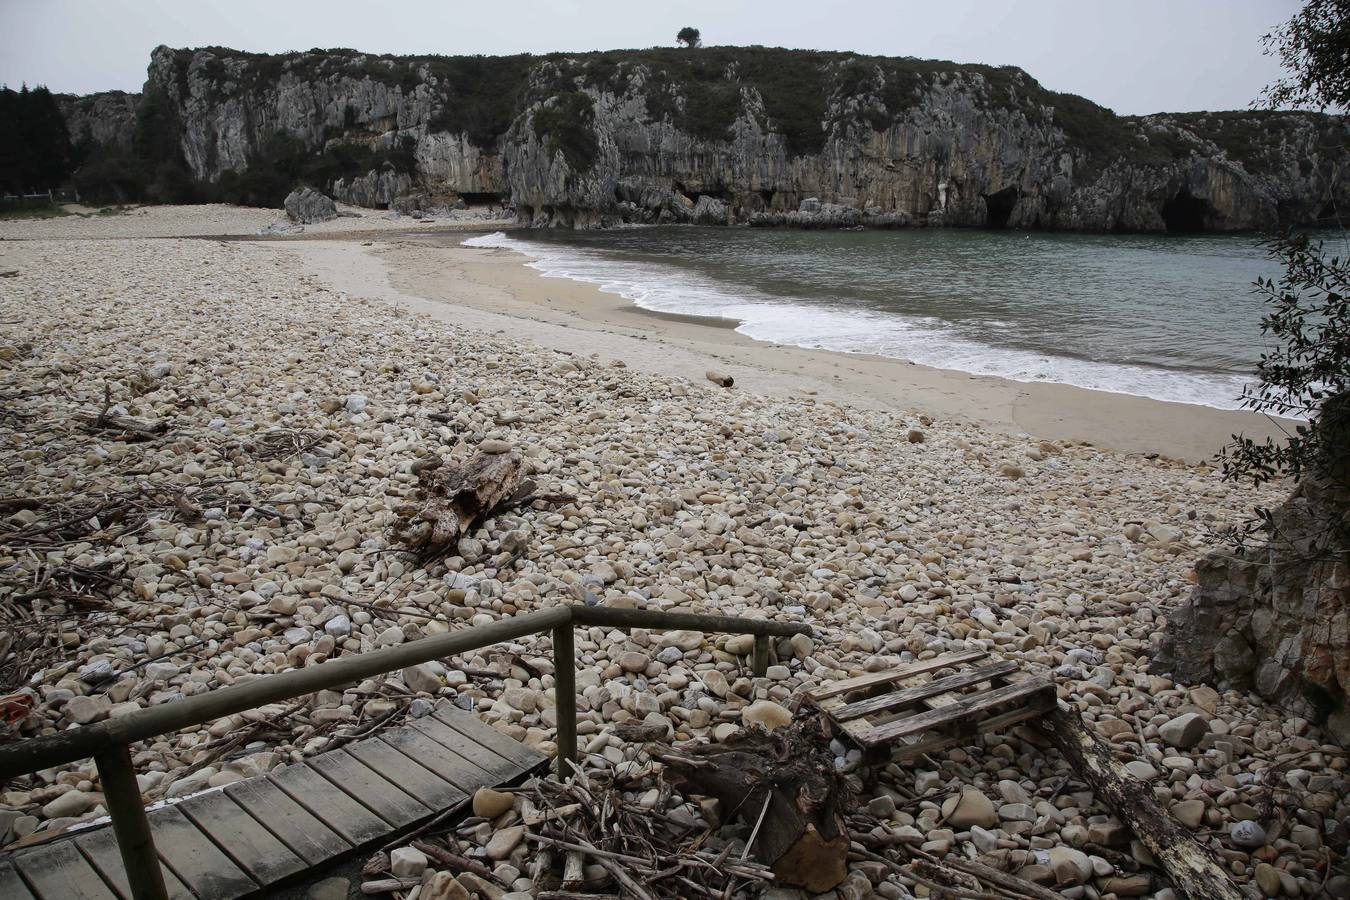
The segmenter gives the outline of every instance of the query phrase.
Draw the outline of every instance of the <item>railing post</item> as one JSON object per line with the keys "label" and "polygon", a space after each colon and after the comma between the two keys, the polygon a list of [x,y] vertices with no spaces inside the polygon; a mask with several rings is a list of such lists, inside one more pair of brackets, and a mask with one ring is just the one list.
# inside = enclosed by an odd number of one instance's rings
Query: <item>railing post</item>
{"label": "railing post", "polygon": [[560,780],[564,780],[572,774],[570,763],[577,759],[576,664],[575,659],[573,623],[569,621],[553,628],[553,639],[555,707],[557,723],[557,772]]}
{"label": "railing post", "polygon": [[765,677],[769,663],[770,647],[770,638],[768,634],[755,635],[752,657],[752,672],[757,677]]}
{"label": "railing post", "polygon": [[127,745],[118,745],[96,754],[95,759],[105,800],[109,812],[128,881],[134,900],[167,900],[167,893],[161,868]]}

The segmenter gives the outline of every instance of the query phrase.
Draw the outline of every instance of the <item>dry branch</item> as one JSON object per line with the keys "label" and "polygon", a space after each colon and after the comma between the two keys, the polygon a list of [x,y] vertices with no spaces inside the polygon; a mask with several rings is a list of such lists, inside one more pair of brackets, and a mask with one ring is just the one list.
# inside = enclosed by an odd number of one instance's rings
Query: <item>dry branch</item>
{"label": "dry branch", "polygon": [[1037,720],[1036,724],[1085,781],[1096,797],[1104,802],[1129,826],[1167,874],[1175,887],[1189,900],[1243,900],[1244,896],[1212,853],[1198,842],[1159,806],[1149,785],[1130,776],[1105,742],[1088,729],[1077,714],[1060,703],[1055,710]]}

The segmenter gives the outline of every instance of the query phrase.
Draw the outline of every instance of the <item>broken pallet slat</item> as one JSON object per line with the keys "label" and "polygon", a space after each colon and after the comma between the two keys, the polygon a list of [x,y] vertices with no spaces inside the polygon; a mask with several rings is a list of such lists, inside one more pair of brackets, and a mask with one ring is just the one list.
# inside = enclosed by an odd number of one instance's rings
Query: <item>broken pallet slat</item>
{"label": "broken pallet slat", "polygon": [[979,661],[987,657],[988,653],[982,650],[947,654],[932,659],[904,665],[897,668],[833,682],[809,692],[808,696],[818,703],[855,691],[890,684],[905,678],[942,669]]}
{"label": "broken pallet slat", "polygon": [[941,694],[973,686],[1015,672],[1020,667],[1014,661],[1004,661],[936,680],[924,685],[858,701],[830,710],[830,716],[837,721],[846,721],[875,713],[908,707]]}
{"label": "broken pallet slat", "polygon": [[1033,700],[1038,695],[1054,697],[1054,684],[1048,677],[1040,676],[1024,681],[978,693],[958,702],[871,728],[867,739],[874,744],[894,741],[901,738],[955,723],[972,716],[989,711],[1008,704]]}
{"label": "broken pallet slat", "polygon": [[[1043,715],[1053,707],[1053,700],[1048,700],[1042,704],[1037,704],[978,720],[974,727],[974,733],[983,734],[997,731],[1026,720]],[[947,748],[960,738],[947,734],[940,734],[908,744],[901,743],[894,745],[891,761],[898,763],[928,753]]]}

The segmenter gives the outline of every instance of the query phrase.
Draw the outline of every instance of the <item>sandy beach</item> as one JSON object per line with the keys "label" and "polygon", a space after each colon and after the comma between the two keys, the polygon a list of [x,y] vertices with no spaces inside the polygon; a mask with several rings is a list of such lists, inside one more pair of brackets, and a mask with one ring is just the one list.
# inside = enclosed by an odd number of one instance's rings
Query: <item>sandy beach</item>
{"label": "sandy beach", "polygon": [[[877,359],[757,344],[722,324],[651,314],[581,284],[542,278],[512,252],[476,250],[394,229],[314,240],[253,240],[246,228],[276,212],[181,206],[113,217],[0,224],[0,497],[21,498],[0,517],[3,689],[31,707],[6,736],[44,736],[271,674],[569,602],[757,617],[809,624],[814,634],[776,642],[766,677],[749,677],[746,641],[717,634],[579,629],[576,639],[582,765],[620,778],[624,804],[652,801],[701,830],[709,824],[695,798],[656,790],[661,763],[618,726],[644,723],[664,742],[727,740],[745,726],[783,720],[795,695],[826,683],[951,652],[979,650],[1053,680],[1058,698],[1087,721],[1241,882],[1270,867],[1311,893],[1347,789],[1345,756],[1318,727],[1248,693],[1176,683],[1150,666],[1153,647],[1221,530],[1284,492],[1227,483],[1204,460],[1235,430],[1257,431],[1260,418],[1055,386],[1015,384]],[[1149,870],[1150,859],[1064,761],[1018,727],[886,769],[858,804],[873,830],[934,854],[961,853],[1084,896],[1177,896]],[[203,724],[131,748],[145,801],[191,796],[310,758],[377,724],[403,724],[448,699],[515,739],[552,753],[558,723],[549,637],[534,636],[281,704]],[[516,453],[544,501],[492,515],[448,557],[422,562],[403,551],[397,527],[433,457],[450,466],[483,454]],[[14,780],[0,798],[0,842],[29,841],[95,820],[107,813],[95,766],[87,762]],[[463,849],[520,896],[534,895],[518,806],[465,832]],[[849,874],[858,896],[913,897],[880,871]],[[1234,845],[1231,826],[1263,816],[1272,832],[1268,846]],[[1299,812],[1277,824],[1261,812],[1274,796]],[[485,845],[510,825],[517,843],[489,859]],[[109,426],[101,411],[142,423],[136,435]],[[859,754],[840,745],[835,766],[854,774]],[[709,367],[736,377],[731,390],[705,380]]]}
{"label": "sandy beach", "polygon": [[[362,250],[382,262],[387,280],[344,249],[303,244],[297,250],[349,293],[384,297],[434,316],[463,317],[463,307],[523,321],[480,320],[484,327],[508,328],[528,339],[549,345],[622,356],[642,371],[697,379],[710,367],[735,377],[738,389],[781,396],[806,396],[976,424],[1007,434],[1086,442],[1130,453],[1155,453],[1196,463],[1208,462],[1237,432],[1260,438],[1294,425],[1249,412],[1223,410],[1053,384],[1030,384],[933,368],[884,357],[806,349],[757,341],[735,332],[733,321],[656,313],[587,284],[544,276],[522,264],[528,259],[512,251],[461,247],[464,237],[446,235],[413,240],[391,240]],[[436,301],[459,308],[453,314],[425,301]]]}

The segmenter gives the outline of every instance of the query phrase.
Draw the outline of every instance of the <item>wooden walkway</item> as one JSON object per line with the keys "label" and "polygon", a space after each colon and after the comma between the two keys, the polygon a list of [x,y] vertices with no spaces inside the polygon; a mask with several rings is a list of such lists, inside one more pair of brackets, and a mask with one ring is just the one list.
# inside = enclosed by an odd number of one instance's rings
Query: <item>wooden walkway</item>
{"label": "wooden walkway", "polygon": [[[298,764],[149,812],[149,818],[170,898],[221,900],[263,893],[267,887],[429,820],[483,787],[506,783],[541,765],[548,758],[496,731],[472,714],[442,702],[429,716]],[[0,855],[0,897],[4,900],[126,900],[130,894],[113,830],[106,826],[81,830],[39,846]]]}

